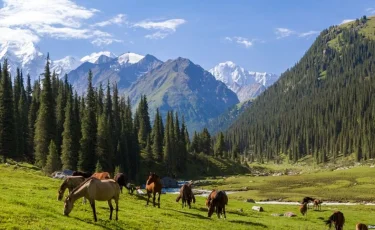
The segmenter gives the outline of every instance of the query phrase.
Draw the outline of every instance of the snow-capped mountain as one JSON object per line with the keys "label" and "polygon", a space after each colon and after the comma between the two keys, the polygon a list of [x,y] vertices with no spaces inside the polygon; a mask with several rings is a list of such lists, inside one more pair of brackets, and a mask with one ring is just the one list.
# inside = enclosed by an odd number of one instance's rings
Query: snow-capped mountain
{"label": "snow-capped mountain", "polygon": [[80,59],[81,63],[88,62],[96,64],[98,64],[98,62],[102,56],[108,57],[112,59],[117,57],[116,55],[111,52],[107,51],[101,51],[99,52],[95,52]]}
{"label": "snow-capped mountain", "polygon": [[118,63],[121,64],[133,64],[139,62],[142,58],[143,60],[144,56],[138,54],[132,53],[125,53],[121,55],[117,58]]}
{"label": "snow-capped mountain", "polygon": [[52,61],[51,66],[51,72],[53,72],[53,71],[60,76],[61,79],[65,74],[66,74],[75,69],[80,65],[83,63],[73,57],[69,56],[66,57],[58,60]]}
{"label": "snow-capped mountain", "polygon": [[279,75],[263,72],[253,72],[246,70],[243,68],[230,61],[226,61],[228,62],[220,63],[209,71],[217,80],[221,81],[227,85],[230,89],[236,93],[240,101],[245,101],[249,99],[257,96],[261,93],[278,79]]}
{"label": "snow-capped mountain", "polygon": [[40,73],[42,73],[45,65],[46,57],[39,49],[36,45],[31,42],[19,43],[15,43],[8,42],[1,44],[0,53],[0,59],[2,64],[5,58],[8,60],[8,64],[9,70],[12,76],[15,76],[17,67],[21,69],[24,75],[30,74],[32,80],[37,79]]}

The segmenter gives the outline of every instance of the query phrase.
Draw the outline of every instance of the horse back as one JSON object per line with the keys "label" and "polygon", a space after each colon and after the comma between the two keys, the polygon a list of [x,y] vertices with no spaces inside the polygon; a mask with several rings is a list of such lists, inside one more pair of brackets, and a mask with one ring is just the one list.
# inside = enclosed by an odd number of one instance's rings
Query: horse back
{"label": "horse back", "polygon": [[105,201],[113,198],[117,200],[120,194],[120,188],[117,182],[112,179],[105,179],[103,180],[91,180],[89,186],[88,184],[89,196],[96,200],[103,201]]}

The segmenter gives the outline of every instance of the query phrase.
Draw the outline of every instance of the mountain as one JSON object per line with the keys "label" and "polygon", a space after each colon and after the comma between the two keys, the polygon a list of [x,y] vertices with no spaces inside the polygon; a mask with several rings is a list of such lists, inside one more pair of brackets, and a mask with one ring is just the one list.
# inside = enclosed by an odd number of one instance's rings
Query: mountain
{"label": "mountain", "polygon": [[75,59],[74,57],[68,56],[67,57],[57,60],[51,62],[51,69],[52,73],[53,71],[60,76],[60,78],[64,76],[64,75],[68,73],[72,70],[77,68],[81,63],[80,61]]}
{"label": "mountain", "polygon": [[184,58],[178,58],[174,60],[169,60],[153,69],[137,80],[130,88],[125,91],[125,95],[129,96],[133,105],[137,105],[142,95],[146,94],[149,105],[150,117],[152,120],[157,107],[159,109],[164,118],[168,110],[173,110],[181,116],[183,115],[190,132],[202,129],[207,124],[208,120],[218,116],[228,108],[239,102],[237,96],[223,83],[215,79],[211,74],[189,60]]}
{"label": "mountain", "polygon": [[90,62],[86,61],[68,74],[68,78],[74,88],[79,94],[83,94],[87,87],[87,79],[89,70],[91,70],[93,75],[93,85],[97,88],[101,82],[105,86],[109,80],[110,84],[117,82],[117,83],[120,94],[141,76],[162,63],[160,60],[151,55],[142,56],[142,55],[131,53],[126,53],[115,58],[108,57],[103,54],[97,55],[90,55],[91,57],[86,56],[83,60],[90,60]]}
{"label": "mountain", "polygon": [[31,42],[19,43],[15,43],[8,42],[1,44],[0,51],[1,65],[6,57],[7,61],[8,59],[8,64],[11,75],[15,77],[17,67],[21,68],[25,77],[29,73],[32,80],[38,79],[39,74],[43,73],[46,60],[46,56],[42,53],[36,45]]}
{"label": "mountain", "polygon": [[100,52],[95,52],[89,55],[85,56],[82,58],[80,60],[81,63],[88,62],[96,64],[103,61],[100,61],[104,59],[108,60],[111,60],[117,57],[116,55],[108,51],[102,51]]}
{"label": "mountain", "polygon": [[220,63],[209,71],[216,79],[221,81],[227,85],[230,89],[236,93],[240,101],[245,101],[249,99],[254,98],[261,94],[265,89],[271,85],[278,79],[278,75],[264,72],[254,72],[248,71],[241,67],[230,61],[226,61],[228,62]]}
{"label": "mountain", "polygon": [[341,157],[349,157],[358,161],[370,159],[375,157],[375,102],[375,58],[375,17],[368,18],[364,16],[356,21],[338,26],[333,26],[328,29],[323,30],[299,62],[293,67],[282,74],[279,80],[253,101],[252,105],[240,115],[239,119],[225,132],[228,146],[239,146],[245,154],[251,154],[259,161],[275,161],[284,157],[290,161],[295,162],[305,156],[312,156],[316,163],[321,163]]}

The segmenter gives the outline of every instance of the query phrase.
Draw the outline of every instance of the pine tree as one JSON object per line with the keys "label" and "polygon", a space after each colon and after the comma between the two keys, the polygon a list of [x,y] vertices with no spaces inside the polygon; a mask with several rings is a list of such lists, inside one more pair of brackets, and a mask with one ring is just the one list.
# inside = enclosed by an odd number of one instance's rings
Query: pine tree
{"label": "pine tree", "polygon": [[88,86],[86,100],[87,105],[84,111],[81,125],[82,135],[80,142],[80,146],[78,166],[79,170],[91,172],[95,169],[96,155],[95,157],[96,141],[96,137],[97,127],[95,109],[96,111],[95,94],[94,90],[92,86],[92,73],[90,69],[88,79]]}
{"label": "pine tree", "polygon": [[35,156],[36,164],[41,167],[44,167],[46,163],[48,151],[48,145],[51,140],[55,140],[55,118],[54,101],[52,92],[50,70],[49,64],[50,66],[49,55],[47,61],[45,68],[43,83],[43,88],[41,92],[40,99],[40,105],[35,126],[35,136],[34,140],[35,150]]}
{"label": "pine tree", "polygon": [[0,154],[3,158],[3,162],[5,162],[7,158],[11,157],[12,152],[14,145],[14,123],[13,116],[14,118],[13,111],[13,104],[12,85],[10,77],[8,73],[8,64],[6,58],[3,65],[2,74],[0,81]]}
{"label": "pine tree", "polygon": [[220,133],[217,140],[215,144],[215,155],[218,157],[223,157],[224,155],[225,147],[224,136],[223,132],[220,132]]}
{"label": "pine tree", "polygon": [[65,86],[66,82],[63,84],[61,83],[58,88],[58,90],[56,102],[56,132],[57,130],[56,139],[56,143],[57,149],[59,154],[61,154],[62,137],[62,133],[64,129],[65,111],[67,100],[67,94],[66,89],[67,91],[67,86]]}
{"label": "pine tree", "polygon": [[110,147],[112,143],[109,134],[110,132],[108,119],[105,113],[104,113],[99,117],[98,124],[97,135],[96,139],[97,143],[96,148],[96,157],[101,166],[104,171],[109,171],[111,172],[113,170],[112,163],[111,147]]}
{"label": "pine tree", "polygon": [[[35,81],[33,88],[33,94],[31,102],[29,109],[28,118],[28,130],[27,143],[28,155],[27,157],[30,162],[34,162],[35,158],[34,146],[35,126],[36,121],[39,108],[40,104],[40,91],[41,91],[40,87],[40,83],[39,81]],[[30,92],[29,89],[28,92]]]}
{"label": "pine tree", "polygon": [[57,150],[56,146],[53,140],[51,140],[48,149],[48,154],[45,167],[44,168],[44,172],[49,175],[50,174],[60,169],[60,161]]}
{"label": "pine tree", "polygon": [[95,172],[103,172],[103,169],[99,160],[98,160],[95,167]]}
{"label": "pine tree", "polygon": [[171,116],[169,112],[167,114],[166,125],[164,135],[164,144],[163,148],[164,162],[166,166],[167,174],[171,175],[172,173],[172,153],[171,142],[170,127],[172,123],[171,122]]}
{"label": "pine tree", "polygon": [[153,158],[157,160],[159,162],[161,162],[163,157],[163,140],[162,127],[159,126],[163,124],[160,122],[161,118],[161,117],[159,113],[159,109],[157,109],[156,113],[153,127],[152,132],[152,148]]}
{"label": "pine tree", "polygon": [[74,147],[74,140],[73,138],[75,137],[74,132],[74,121],[73,104],[72,106],[73,100],[71,96],[72,95],[69,95],[65,109],[65,119],[63,129],[62,137],[61,156],[62,167],[63,169],[67,169],[76,170],[77,166],[78,158],[78,150],[75,145]]}

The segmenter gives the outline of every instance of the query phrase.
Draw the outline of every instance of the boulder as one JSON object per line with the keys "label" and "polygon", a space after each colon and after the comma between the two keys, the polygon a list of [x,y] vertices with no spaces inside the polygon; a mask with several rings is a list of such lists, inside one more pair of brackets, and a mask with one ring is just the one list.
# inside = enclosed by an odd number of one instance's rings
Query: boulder
{"label": "boulder", "polygon": [[265,210],[260,206],[253,206],[252,209],[253,210],[260,212],[263,212]]}
{"label": "boulder", "polygon": [[247,201],[245,202],[254,203],[256,202],[252,199],[250,198],[245,200]]}

